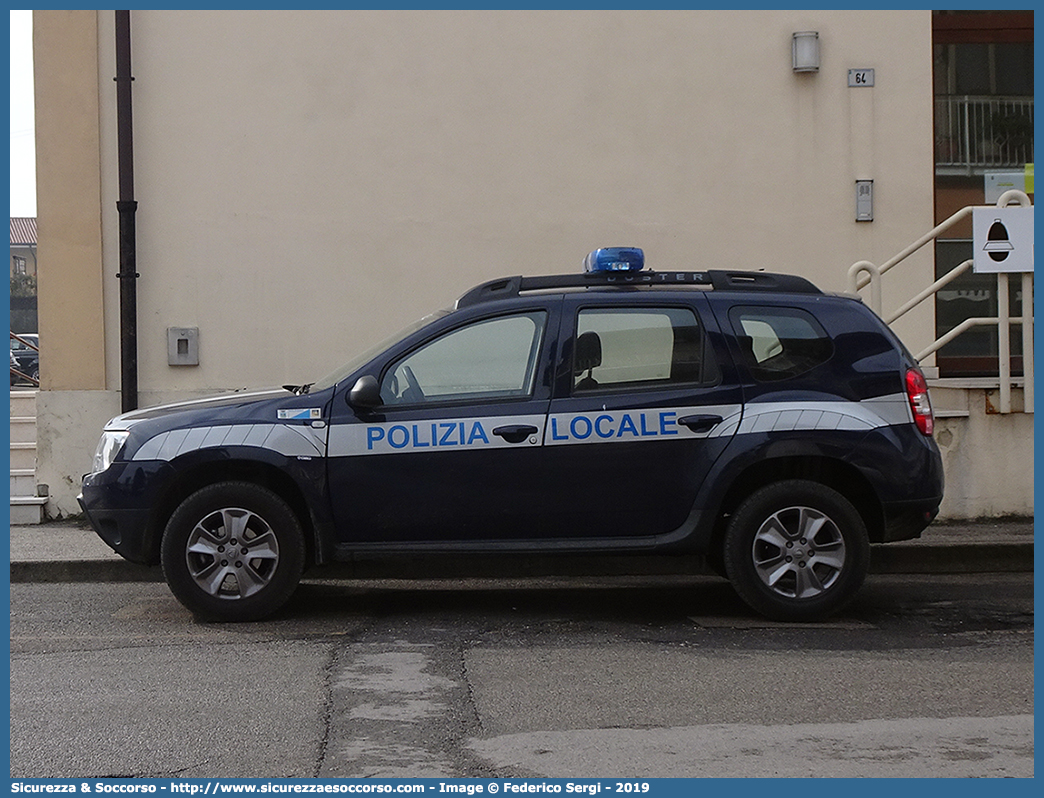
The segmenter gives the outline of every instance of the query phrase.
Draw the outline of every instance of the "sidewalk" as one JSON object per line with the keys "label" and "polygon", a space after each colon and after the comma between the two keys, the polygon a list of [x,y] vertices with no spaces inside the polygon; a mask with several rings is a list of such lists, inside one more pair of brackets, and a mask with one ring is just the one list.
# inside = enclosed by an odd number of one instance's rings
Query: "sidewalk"
{"label": "sidewalk", "polygon": [[[1033,571],[1033,520],[1018,519],[932,524],[918,540],[873,546],[871,573],[957,573]],[[515,576],[584,573],[601,575],[678,573],[687,574],[710,573],[699,557],[558,556],[490,557],[452,555],[444,557],[375,558],[353,563],[326,565],[308,572],[306,578],[375,578],[395,576],[406,578],[465,576]],[[70,521],[10,527],[11,582],[162,581],[161,568],[136,565],[123,560],[103,543],[85,521]]]}

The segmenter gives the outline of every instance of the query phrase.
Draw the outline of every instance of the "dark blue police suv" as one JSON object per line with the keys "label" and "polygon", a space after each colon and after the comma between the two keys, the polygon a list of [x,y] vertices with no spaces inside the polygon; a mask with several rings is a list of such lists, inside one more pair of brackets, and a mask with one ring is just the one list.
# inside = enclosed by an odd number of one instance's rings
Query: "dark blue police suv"
{"label": "dark blue police suv", "polygon": [[916,362],[886,325],[856,298],[825,294],[802,277],[756,272],[655,272],[646,270],[641,249],[612,247],[589,254],[583,274],[501,278],[471,289],[451,309],[434,314],[316,383],[270,392],[232,395],[127,413],[107,423],[79,503],[102,539],[127,560],[161,566],[174,596],[199,617],[231,621],[262,619],[285,605],[307,567],[360,555],[433,552],[703,554],[753,609],[773,618],[804,621],[834,613],[852,597],[866,576],[871,543],[916,538],[937,514],[944,489],[926,382]]}

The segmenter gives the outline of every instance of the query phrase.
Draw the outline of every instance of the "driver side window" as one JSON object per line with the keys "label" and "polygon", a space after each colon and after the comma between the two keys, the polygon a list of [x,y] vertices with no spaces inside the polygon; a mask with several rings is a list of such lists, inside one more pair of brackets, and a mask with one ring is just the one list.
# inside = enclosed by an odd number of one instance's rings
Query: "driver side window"
{"label": "driver side window", "polygon": [[401,405],[433,402],[519,398],[531,395],[535,378],[536,364],[546,320],[546,313],[537,311],[529,313],[484,320],[453,330],[412,352],[389,368],[381,382],[381,397],[384,405]]}

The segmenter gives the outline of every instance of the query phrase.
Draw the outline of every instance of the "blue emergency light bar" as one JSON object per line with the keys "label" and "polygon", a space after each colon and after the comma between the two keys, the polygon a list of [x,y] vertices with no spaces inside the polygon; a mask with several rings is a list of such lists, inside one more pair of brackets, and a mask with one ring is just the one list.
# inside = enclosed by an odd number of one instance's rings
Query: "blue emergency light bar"
{"label": "blue emergency light bar", "polygon": [[643,249],[630,247],[599,248],[588,254],[584,262],[584,274],[591,274],[611,272],[626,272],[641,271],[645,266]]}

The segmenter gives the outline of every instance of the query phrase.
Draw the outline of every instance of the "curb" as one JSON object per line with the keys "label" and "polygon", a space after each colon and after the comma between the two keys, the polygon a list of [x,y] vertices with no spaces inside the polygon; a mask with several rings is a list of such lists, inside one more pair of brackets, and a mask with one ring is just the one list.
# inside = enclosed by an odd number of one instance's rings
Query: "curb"
{"label": "curb", "polygon": [[1032,572],[1034,568],[1034,546],[1032,542],[1014,542],[999,544],[954,544],[930,547],[918,546],[885,545],[872,547],[870,574],[899,574],[903,573],[938,574],[994,573],[999,572]]}
{"label": "curb", "polygon": [[161,568],[138,565],[125,561],[115,560],[109,561],[87,560],[85,561],[52,561],[12,562],[10,566],[10,583],[74,583],[93,582],[106,583],[129,582],[164,582]]}
{"label": "curb", "polygon": [[[303,580],[403,579],[594,576],[716,575],[700,556],[592,556],[544,555],[527,557],[430,555],[422,557],[374,558],[319,566],[306,573]],[[951,574],[1017,572],[1033,572],[1034,548],[1032,542],[936,545],[935,546],[891,544],[871,546],[871,575],[907,574]],[[162,569],[113,559],[94,560],[11,562],[10,583],[163,582]]]}

